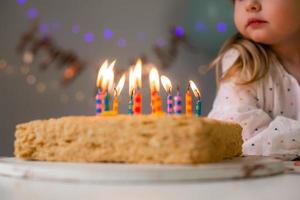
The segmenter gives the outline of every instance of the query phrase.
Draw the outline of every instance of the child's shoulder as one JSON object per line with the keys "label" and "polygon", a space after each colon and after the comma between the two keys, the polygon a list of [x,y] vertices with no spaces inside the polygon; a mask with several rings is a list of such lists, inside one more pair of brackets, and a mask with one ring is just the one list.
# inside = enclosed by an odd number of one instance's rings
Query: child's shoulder
{"label": "child's shoulder", "polygon": [[[221,61],[221,73],[222,75],[226,74],[226,72],[230,70],[230,69],[240,56],[240,55],[239,51],[234,48],[230,48],[232,49],[227,50],[224,54]],[[260,79],[261,80],[257,82],[261,82],[270,81],[271,78],[274,81],[279,79],[284,76],[285,72],[284,68],[283,67],[280,63],[279,61],[275,61],[270,64],[269,69],[264,78]]]}
{"label": "child's shoulder", "polygon": [[222,58],[221,64],[222,66],[222,74],[223,74],[230,69],[230,68],[235,62],[238,58],[239,58],[240,54],[235,48],[230,48],[232,49],[227,50]]}

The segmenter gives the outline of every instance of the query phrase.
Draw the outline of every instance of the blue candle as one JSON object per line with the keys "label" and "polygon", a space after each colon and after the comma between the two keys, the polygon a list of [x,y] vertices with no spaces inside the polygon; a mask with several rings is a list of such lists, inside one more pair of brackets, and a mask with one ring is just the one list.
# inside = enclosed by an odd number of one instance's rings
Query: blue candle
{"label": "blue candle", "polygon": [[190,82],[189,80],[190,86],[194,94],[198,99],[196,103],[196,116],[201,116],[202,112],[201,114],[202,110],[201,112],[202,107],[201,96],[200,90],[198,90],[198,89],[194,82],[190,80]]}
{"label": "blue candle", "polygon": [[201,108],[202,110],[201,106],[202,108],[202,103],[200,99],[201,98],[199,98],[196,103],[196,116],[201,116],[201,111],[202,113]]}
{"label": "blue candle", "polygon": [[178,95],[174,96],[174,110],[175,114],[181,114],[182,112],[182,105],[181,107],[182,102],[179,90],[179,87],[177,87],[177,94]]}
{"label": "blue candle", "polygon": [[131,95],[130,98],[128,106],[128,114],[133,115],[133,95]]}

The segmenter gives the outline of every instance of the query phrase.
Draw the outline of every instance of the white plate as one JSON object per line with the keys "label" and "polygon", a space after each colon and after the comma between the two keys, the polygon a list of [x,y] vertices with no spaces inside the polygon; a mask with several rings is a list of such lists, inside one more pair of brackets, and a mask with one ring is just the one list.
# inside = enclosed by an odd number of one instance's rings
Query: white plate
{"label": "white plate", "polygon": [[236,178],[244,178],[264,176],[268,176],[285,172],[284,171],[284,166],[282,161],[267,157],[249,157],[241,157],[217,163],[210,164],[186,165],[134,164],[104,163],[77,163],[55,162],[25,161],[14,158],[0,158],[0,176],[4,176],[27,179],[66,182],[88,182],[92,183],[103,182],[117,182],[140,181],[152,182],[163,181],[187,181],[210,180]]}

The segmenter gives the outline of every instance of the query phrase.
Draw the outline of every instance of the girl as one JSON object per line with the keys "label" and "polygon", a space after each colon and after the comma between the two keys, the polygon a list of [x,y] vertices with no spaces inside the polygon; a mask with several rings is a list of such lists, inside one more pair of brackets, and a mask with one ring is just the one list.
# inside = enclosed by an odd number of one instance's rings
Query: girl
{"label": "girl", "polygon": [[212,110],[208,115],[213,118],[231,120],[238,122],[243,128],[243,153],[246,155],[266,155],[279,156],[288,159],[293,159],[300,156],[300,11],[300,0],[234,0],[234,20],[238,33],[226,42],[217,58],[213,61],[212,65],[217,66],[219,84],[219,89]]}

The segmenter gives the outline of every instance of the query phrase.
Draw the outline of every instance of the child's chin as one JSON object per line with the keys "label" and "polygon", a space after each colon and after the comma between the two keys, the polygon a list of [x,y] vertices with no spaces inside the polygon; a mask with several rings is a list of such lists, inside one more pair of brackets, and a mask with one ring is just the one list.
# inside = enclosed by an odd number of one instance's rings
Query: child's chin
{"label": "child's chin", "polygon": [[253,41],[257,43],[260,43],[269,45],[273,44],[273,41],[271,37],[269,36],[262,35],[256,34],[258,35],[251,35],[249,38]]}

